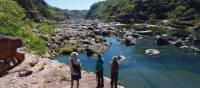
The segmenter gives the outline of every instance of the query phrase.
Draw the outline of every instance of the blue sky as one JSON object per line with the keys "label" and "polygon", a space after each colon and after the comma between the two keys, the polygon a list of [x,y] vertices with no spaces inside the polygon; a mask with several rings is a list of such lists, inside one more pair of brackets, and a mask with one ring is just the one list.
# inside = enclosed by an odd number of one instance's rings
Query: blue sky
{"label": "blue sky", "polygon": [[76,10],[85,10],[89,9],[92,4],[96,2],[103,1],[105,0],[45,0],[49,5],[63,9]]}

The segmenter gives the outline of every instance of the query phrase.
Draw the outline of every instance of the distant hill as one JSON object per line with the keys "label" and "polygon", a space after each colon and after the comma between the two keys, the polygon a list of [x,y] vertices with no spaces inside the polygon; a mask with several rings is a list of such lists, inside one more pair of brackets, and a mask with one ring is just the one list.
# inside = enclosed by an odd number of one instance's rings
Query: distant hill
{"label": "distant hill", "polygon": [[155,20],[159,20],[168,19],[172,21],[189,21],[194,20],[192,21],[199,20],[200,18],[200,0],[107,0],[105,1],[93,4],[88,12],[87,17],[88,18],[100,18],[106,20],[116,20],[121,21],[132,22],[144,20],[146,21],[147,19],[148,21]]}
{"label": "distant hill", "polygon": [[72,17],[81,18],[85,18],[88,12],[88,10],[65,10],[66,14],[67,13]]}

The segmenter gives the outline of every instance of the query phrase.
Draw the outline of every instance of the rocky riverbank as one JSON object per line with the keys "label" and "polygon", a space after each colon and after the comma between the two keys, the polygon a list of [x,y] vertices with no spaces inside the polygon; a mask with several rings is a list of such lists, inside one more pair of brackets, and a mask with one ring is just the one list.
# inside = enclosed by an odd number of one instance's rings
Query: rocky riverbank
{"label": "rocky riverbank", "polygon": [[[50,60],[49,58],[43,58],[39,56],[32,54],[26,53],[25,55],[25,59],[22,63],[11,70],[8,71],[7,75],[4,76],[0,78],[0,84],[1,88],[70,88],[70,70],[68,65],[62,64],[54,60]],[[95,76],[97,76],[93,73],[89,73],[89,72],[82,71],[82,78],[80,81],[80,88],[95,88],[96,86],[96,80]],[[105,88],[110,88],[110,79],[105,77]],[[121,86],[117,87],[120,88],[124,88]]]}

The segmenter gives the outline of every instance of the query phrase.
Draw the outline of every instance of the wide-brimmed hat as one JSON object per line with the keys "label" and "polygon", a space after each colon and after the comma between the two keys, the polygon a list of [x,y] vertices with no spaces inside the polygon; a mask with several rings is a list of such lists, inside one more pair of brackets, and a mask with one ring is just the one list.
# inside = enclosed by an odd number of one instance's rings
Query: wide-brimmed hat
{"label": "wide-brimmed hat", "polygon": [[78,53],[76,52],[72,52],[71,55],[71,59],[78,59]]}

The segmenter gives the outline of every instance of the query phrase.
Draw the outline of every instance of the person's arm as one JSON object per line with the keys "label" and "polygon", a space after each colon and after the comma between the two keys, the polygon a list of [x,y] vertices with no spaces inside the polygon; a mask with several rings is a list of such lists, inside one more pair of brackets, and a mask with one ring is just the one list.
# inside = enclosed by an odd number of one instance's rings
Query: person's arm
{"label": "person's arm", "polygon": [[72,66],[72,62],[70,60],[69,65],[71,73],[72,74],[74,74],[75,73],[73,67]]}

